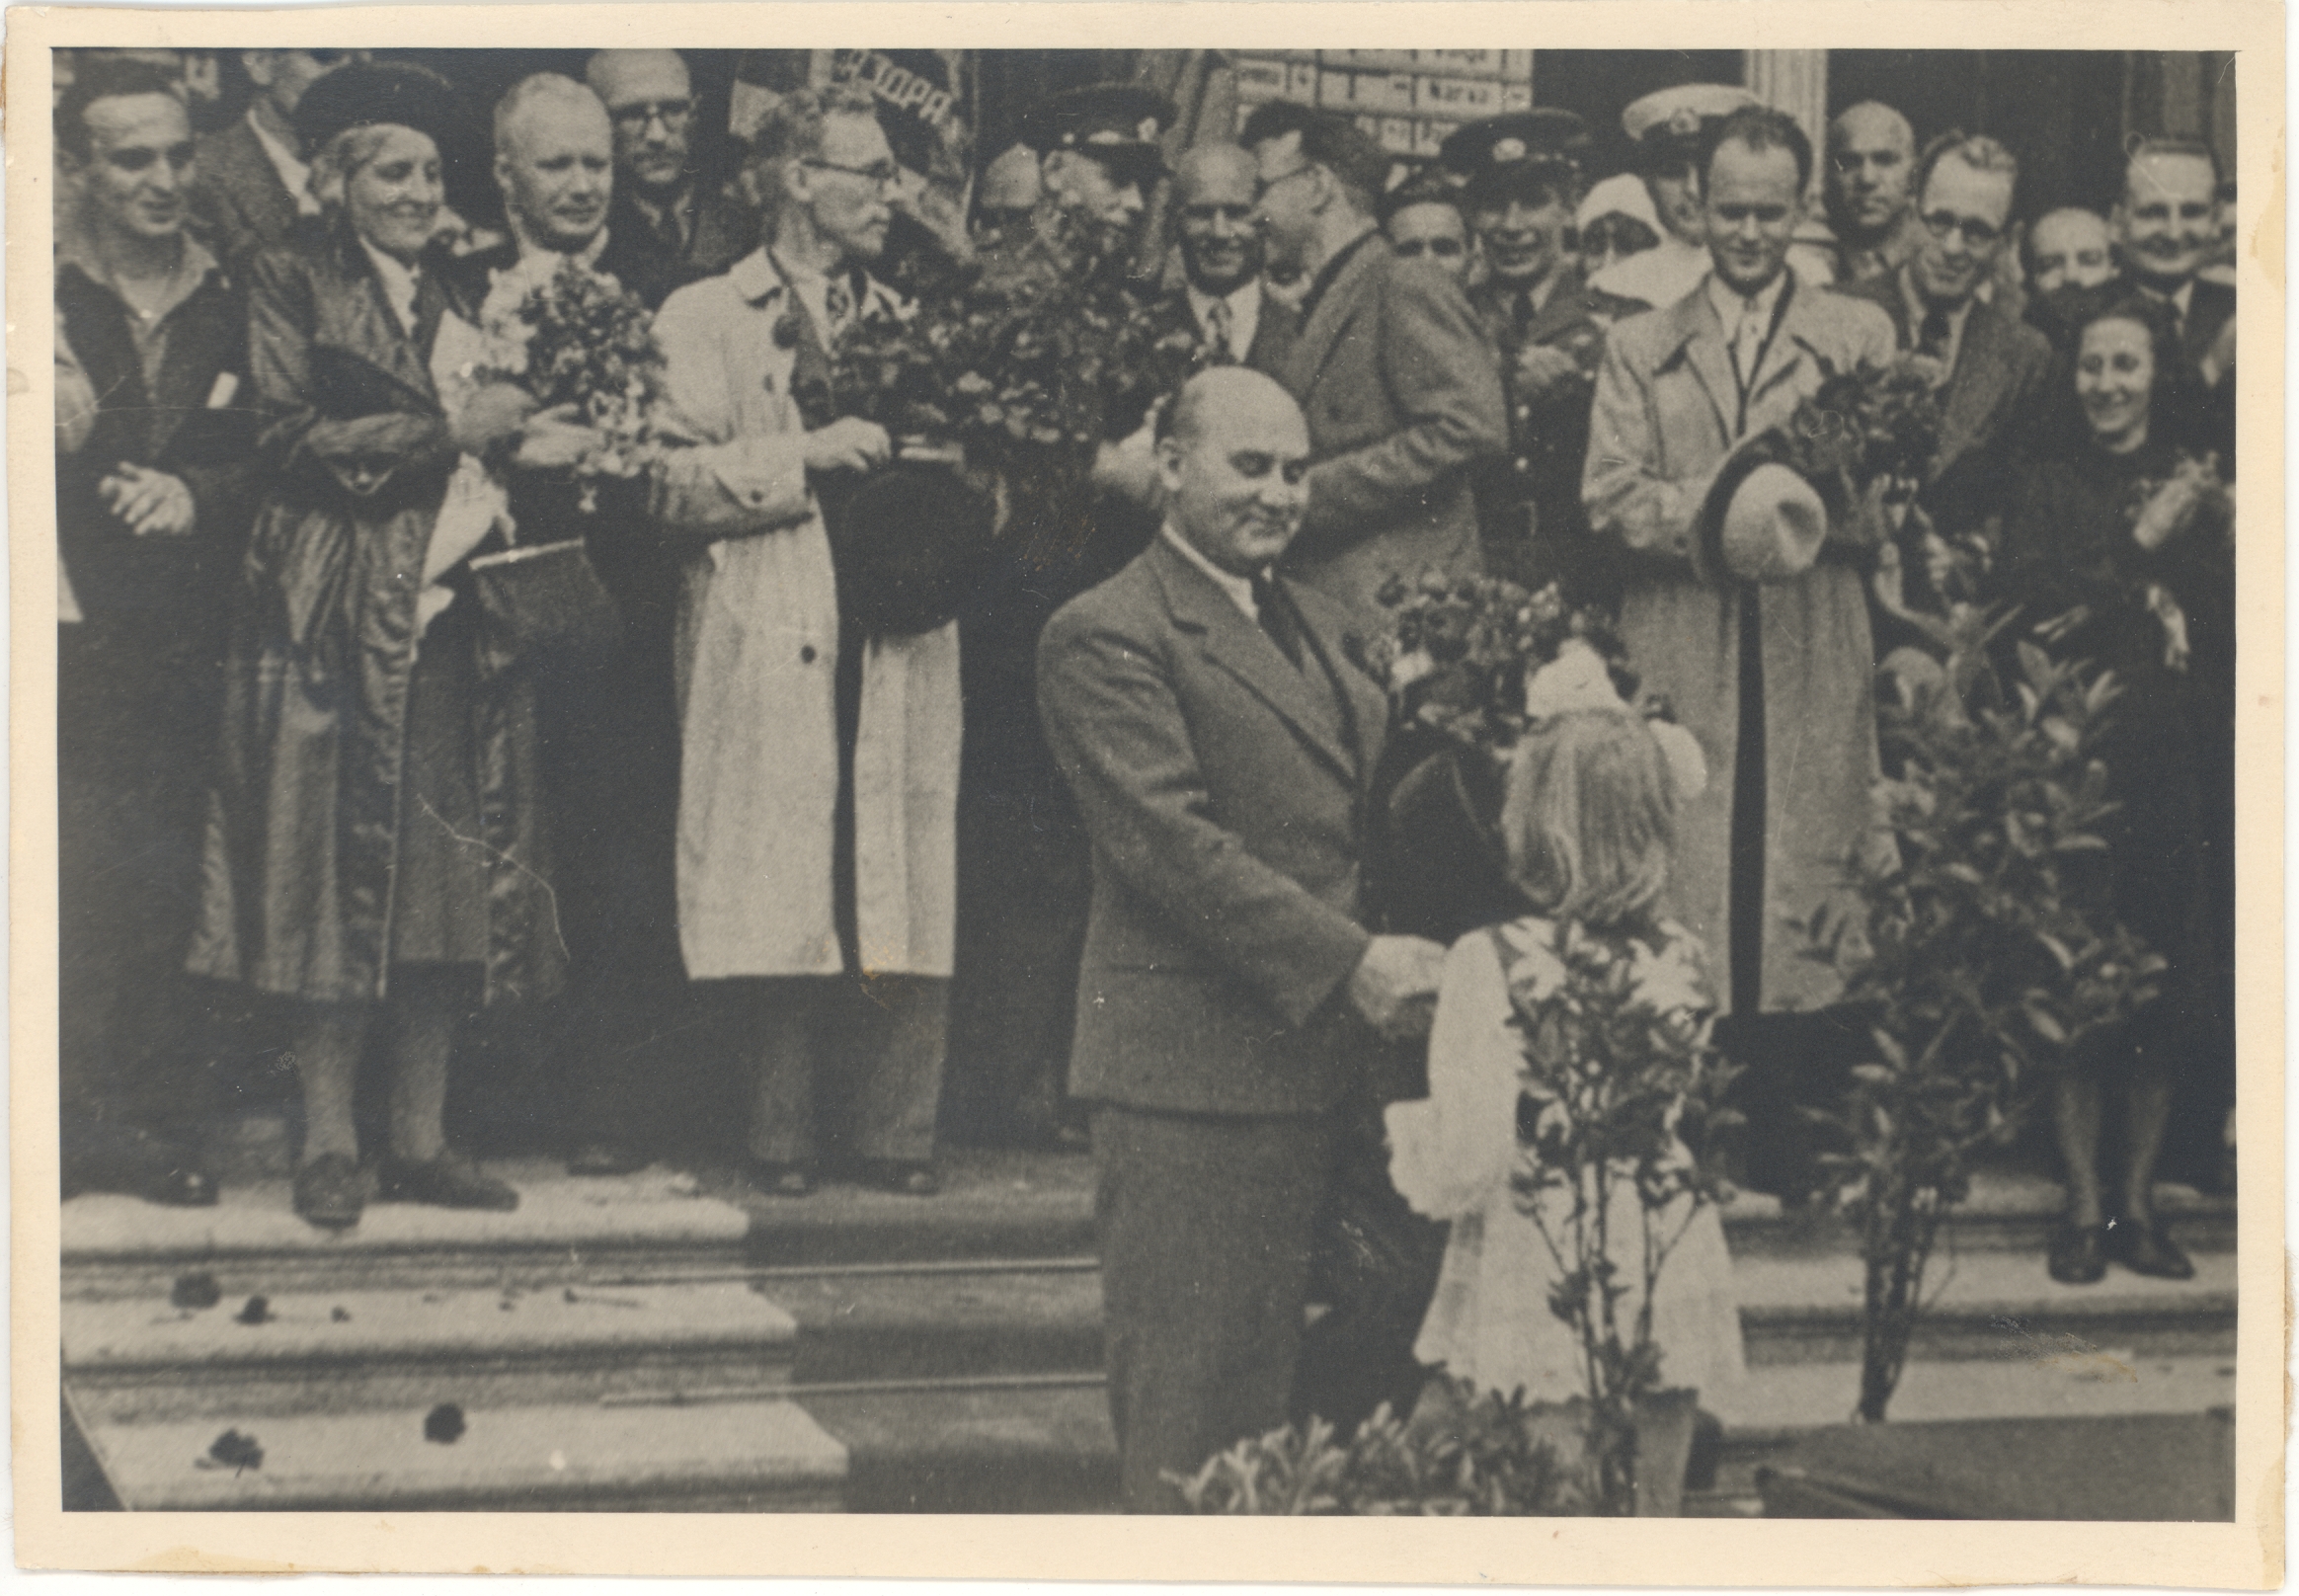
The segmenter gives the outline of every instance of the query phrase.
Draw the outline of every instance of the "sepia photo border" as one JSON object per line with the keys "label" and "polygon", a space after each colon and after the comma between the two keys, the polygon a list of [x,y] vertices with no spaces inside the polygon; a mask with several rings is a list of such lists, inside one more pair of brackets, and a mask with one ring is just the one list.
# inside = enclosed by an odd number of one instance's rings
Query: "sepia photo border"
{"label": "sepia photo border", "polygon": [[2282,1582],[2287,1308],[2284,1261],[2283,790],[2285,9],[2262,0],[1878,0],[1729,4],[1609,0],[1580,4],[980,4],[580,5],[549,8],[553,42],[584,45],[833,46],[862,39],[958,47],[1272,46],[1292,43],[1525,47],[1915,47],[2223,49],[2237,52],[2241,445],[2238,702],[2239,1110],[2244,1128],[2236,1431],[2237,1514],[2233,1524],[2146,1524],[1712,1521],[1178,1519],[505,1514],[65,1514],[59,1511],[55,608],[51,267],[50,48],[84,45],[512,47],[537,40],[540,6],[324,7],[290,12],[12,8],[6,50],[12,643],[10,898],[12,1348],[16,1558],[29,1567],[151,1571],[354,1571],[928,1576],[946,1578],[1695,1585],[1911,1585],[2052,1582],[2263,1589]]}

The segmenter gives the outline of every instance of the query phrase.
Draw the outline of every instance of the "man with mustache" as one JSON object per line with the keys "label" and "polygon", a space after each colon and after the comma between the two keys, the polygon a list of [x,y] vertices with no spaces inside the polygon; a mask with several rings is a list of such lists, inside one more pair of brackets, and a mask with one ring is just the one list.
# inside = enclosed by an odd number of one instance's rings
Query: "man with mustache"
{"label": "man with mustache", "polygon": [[[1869,834],[1869,790],[1878,770],[1872,684],[1874,658],[1860,563],[1873,538],[1871,517],[1858,511],[1831,527],[1816,563],[1773,581],[1738,581],[1698,554],[1695,519],[1735,445],[1786,421],[1829,374],[1885,362],[1893,353],[1892,323],[1878,306],[1797,282],[1787,265],[1811,172],[1812,146],[1794,120],[1751,106],[1723,119],[1705,138],[1698,165],[1712,272],[1683,299],[1614,326],[1598,380],[1584,491],[1594,531],[1622,548],[1626,579],[1620,628],[1644,683],[1667,698],[1716,772],[1703,796],[1681,812],[1672,891],[1678,916],[1709,948],[1729,1009],[1719,1045],[1751,1066],[1750,1138],[1794,1128],[1785,1088],[1834,1036],[1819,1019],[1780,1011],[1824,1006],[1837,992],[1829,970],[1804,958],[1790,919],[1810,915],[1840,884],[1845,856]],[[1778,1164],[1798,1156],[1793,1146],[1752,1154],[1751,1183],[1773,1191],[1802,1172]]]}
{"label": "man with mustache", "polygon": [[54,291],[58,344],[84,375],[75,404],[59,386],[56,519],[61,568],[57,662],[62,1158],[65,1189],[124,1190],[171,1205],[213,1203],[217,1191],[194,1150],[201,1105],[190,1032],[198,1012],[180,980],[198,892],[201,807],[216,729],[227,599],[254,510],[253,418],[244,398],[247,336],[244,304],[208,251],[186,231],[197,161],[189,117],[173,76],[134,59],[88,60],[54,112],[60,170]]}
{"label": "man with mustache", "polygon": [[788,93],[758,124],[742,180],[770,217],[769,240],[723,275],[675,291],[655,324],[666,355],[666,428],[680,443],[658,470],[658,522],[680,551],[678,928],[687,970],[741,1037],[752,1089],[748,1144],[753,1183],[767,1196],[804,1196],[834,1148],[871,1183],[919,1197],[938,1189],[933,1157],[954,948],[955,819],[962,711],[956,622],[913,635],[866,635],[842,609],[826,513],[894,452],[884,428],[828,410],[826,353],[855,317],[898,308],[868,270],[884,251],[901,174],[867,89],[836,85]]}
{"label": "man with mustache", "polygon": [[756,223],[743,203],[704,178],[694,140],[696,105],[684,58],[670,49],[607,49],[591,55],[584,80],[605,107],[613,126],[615,181],[613,228],[633,255],[619,277],[651,306],[659,306],[673,288],[724,271],[756,244]]}
{"label": "man with mustache", "polygon": [[367,51],[352,49],[257,49],[240,51],[241,66],[256,89],[243,118],[198,141],[198,182],[194,206],[220,259],[236,264],[256,250],[287,244],[301,218],[318,216],[318,201],[307,192],[308,156],[292,123],[296,107],[309,86],[347,62],[365,58]]}
{"label": "man with mustache", "polygon": [[1870,100],[1848,108],[1829,124],[1823,198],[1835,244],[1835,281],[1846,286],[1892,274],[1923,245],[1922,231],[1917,219],[1913,179],[1917,151],[1914,130],[1905,117],[1892,108]]}
{"label": "man with mustache", "polygon": [[1278,568],[1310,503],[1311,441],[1299,408],[1273,379],[1243,366],[1219,366],[1193,377],[1156,424],[1165,521],[1147,549],[1110,580],[1065,607],[1044,632],[1037,683],[1049,738],[1094,840],[1092,907],[1076,999],[1072,1092],[1092,1105],[1109,1385],[1125,1503],[1131,1511],[1178,1511],[1166,1472],[1190,1476],[1217,1450],[1284,1423],[1302,1350],[1312,1237],[1333,1172],[1342,1107],[1380,1038],[1425,1035],[1443,949],[1420,938],[1370,935],[1358,919],[1366,810],[1359,796],[1382,752],[1387,715],[1382,691],[1343,653],[1352,612]]}
{"label": "man with mustache", "polygon": [[[594,480],[592,510],[568,466],[598,439],[569,416],[537,413],[517,389],[491,389],[487,399],[526,410],[520,456],[509,468],[510,507],[522,544],[579,537],[620,614],[620,635],[611,654],[584,666],[554,661],[536,681],[543,776],[553,811],[565,819],[557,837],[555,887],[575,975],[557,1043],[566,1065],[570,1172],[610,1175],[643,1166],[646,1129],[634,1100],[660,1037],[673,1030],[685,986],[676,944],[673,858],[677,748],[672,666],[675,567],[648,522],[646,481]],[[505,94],[494,111],[495,173],[512,238],[461,263],[483,320],[510,319],[520,300],[572,261],[641,295],[669,288],[645,234],[608,225],[616,182],[612,126],[598,96],[568,77],[545,73],[522,79]]]}
{"label": "man with mustache", "polygon": [[1612,322],[1644,306],[1590,290],[1568,246],[1582,161],[1592,143],[1586,123],[1568,112],[1539,109],[1467,123],[1447,138],[1439,158],[1466,181],[1463,195],[1487,272],[1469,296],[1500,359],[1509,409],[1510,450],[1479,473],[1479,525],[1488,570],[1537,590],[1552,579],[1563,581],[1577,599],[1608,600],[1613,587],[1589,535],[1579,491],[1595,372]]}

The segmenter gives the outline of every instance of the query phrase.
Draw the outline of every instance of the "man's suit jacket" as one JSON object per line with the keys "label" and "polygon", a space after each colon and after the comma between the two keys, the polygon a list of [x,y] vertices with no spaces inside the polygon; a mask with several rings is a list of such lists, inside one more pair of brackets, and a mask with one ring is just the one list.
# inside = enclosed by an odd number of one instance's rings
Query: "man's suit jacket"
{"label": "man's suit jacket", "polygon": [[218,131],[200,136],[196,145],[197,184],[193,197],[194,214],[209,237],[211,251],[229,268],[239,265],[255,252],[288,244],[301,218],[295,198],[288,191],[244,116]]}
{"label": "man's suit jacket", "polygon": [[1343,987],[1369,941],[1357,916],[1368,786],[1385,735],[1386,699],[1376,683],[1341,657],[1348,612],[1299,584],[1285,583],[1311,643],[1299,670],[1226,593],[1160,536],[1115,577],[1065,606],[1049,624],[1039,647],[1039,695],[1049,741],[1078,802],[1092,845],[1093,893],[1079,986],[1070,1090],[1078,1097],[1138,1109],[1220,1114],[1303,1114],[1327,1109],[1342,1096],[1360,1030],[1344,1011]]}
{"label": "man's suit jacket", "polygon": [[683,248],[674,250],[631,197],[618,188],[608,211],[611,263],[602,259],[602,269],[613,271],[628,288],[651,307],[659,307],[674,289],[724,272],[754,249],[759,241],[756,221],[735,198],[698,180],[688,205],[689,220]]}
{"label": "man's suit jacket", "polygon": [[[1283,381],[1286,365],[1299,335],[1299,326],[1294,311],[1262,288],[1260,308],[1253,338],[1241,363]],[[1185,330],[1203,345],[1211,335],[1197,318],[1186,287],[1175,287],[1151,305],[1150,316],[1159,333],[1174,329]]]}
{"label": "man's suit jacket", "polygon": [[[1940,446],[1927,476],[1925,505],[1953,531],[2003,510],[2011,489],[2011,460],[2047,413],[2052,355],[2049,341],[2036,329],[1988,301],[1972,302],[1944,391]],[[1841,292],[1879,305],[1891,319],[1898,348],[1913,349],[1918,335],[1899,274],[1865,280]]]}
{"label": "man's suit jacket", "polygon": [[1392,573],[1413,577],[1431,565],[1456,574],[1481,569],[1471,475],[1480,462],[1500,456],[1508,445],[1507,416],[1497,357],[1462,287],[1434,262],[1398,260],[1385,239],[1373,234],[1360,243],[1310,310],[1281,379],[1305,411],[1312,448],[1309,509],[1286,563],[1289,572],[1356,610],[1361,622],[1380,620],[1376,592]]}

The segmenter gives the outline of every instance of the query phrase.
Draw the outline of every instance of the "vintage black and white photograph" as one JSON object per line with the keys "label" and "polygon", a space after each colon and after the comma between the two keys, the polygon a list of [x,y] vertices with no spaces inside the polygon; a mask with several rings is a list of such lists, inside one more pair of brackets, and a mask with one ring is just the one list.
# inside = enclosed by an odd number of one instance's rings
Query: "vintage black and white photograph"
{"label": "vintage black and white photograph", "polygon": [[730,48],[708,28],[590,36],[535,7],[528,47],[395,46],[52,49],[53,519],[14,538],[54,541],[55,1119],[56,1222],[63,1511],[1332,1515],[2236,1522],[2238,1217],[2277,1223],[2281,1129],[2237,1119],[2237,280],[2262,281],[2238,196],[2237,50],[2080,48],[902,48],[851,11],[849,47]]}

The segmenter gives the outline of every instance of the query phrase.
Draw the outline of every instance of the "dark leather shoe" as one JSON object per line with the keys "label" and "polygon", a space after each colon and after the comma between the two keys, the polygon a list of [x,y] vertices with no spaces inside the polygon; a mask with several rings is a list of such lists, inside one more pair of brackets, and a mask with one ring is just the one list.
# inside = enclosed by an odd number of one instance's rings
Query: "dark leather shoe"
{"label": "dark leather shoe", "polygon": [[2063,1223],[2053,1237],[2048,1250],[2047,1267],[2052,1280],[2071,1285],[2097,1284],[2105,1274],[2107,1230],[2101,1226],[2081,1227]]}
{"label": "dark leather shoe", "polygon": [[764,1160],[752,1160],[749,1171],[749,1178],[752,1185],[762,1194],[777,1197],[805,1197],[814,1189],[812,1171],[805,1165]]}
{"label": "dark leather shoe", "polygon": [[602,1142],[581,1144],[570,1157],[567,1163],[568,1174],[580,1177],[620,1176],[646,1168],[652,1161],[645,1154],[629,1147]]}
{"label": "dark leather shoe", "polygon": [[2194,1277],[2194,1268],[2190,1259],[2168,1236],[2159,1224],[2142,1225],[2124,1221],[2109,1228],[2105,1234],[2106,1255],[2136,1274],[2174,1280],[2185,1280]]}
{"label": "dark leather shoe", "polygon": [[930,1162],[919,1160],[873,1160],[865,1166],[865,1176],[872,1185],[896,1194],[923,1197],[937,1194],[941,1188],[938,1172]]}
{"label": "dark leather shoe", "polygon": [[296,1174],[293,1186],[293,1210],[314,1227],[331,1230],[355,1228],[361,1216],[367,1193],[367,1179],[356,1160],[347,1155],[330,1153],[305,1161]]}
{"label": "dark leather shoe", "polygon": [[386,1157],[379,1168],[378,1201],[412,1203],[454,1209],[509,1211],[518,1208],[519,1194],[510,1185],[487,1175],[474,1164],[454,1154],[445,1154],[423,1162]]}

